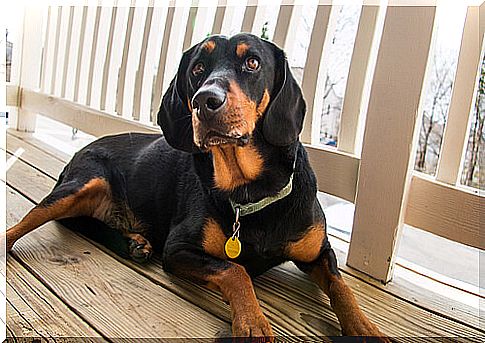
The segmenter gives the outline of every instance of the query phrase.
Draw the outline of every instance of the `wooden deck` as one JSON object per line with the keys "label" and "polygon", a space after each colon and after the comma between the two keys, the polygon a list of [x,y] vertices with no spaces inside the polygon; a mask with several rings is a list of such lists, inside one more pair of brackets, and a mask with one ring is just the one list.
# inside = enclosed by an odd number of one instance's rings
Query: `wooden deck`
{"label": "wooden deck", "polygon": [[[7,300],[7,337],[24,337],[43,338],[51,340],[62,337],[81,337],[99,342],[122,338],[203,338],[226,337],[230,336],[230,310],[218,293],[164,273],[159,259],[156,255],[150,264],[142,265],[123,259],[55,222],[51,222],[21,239],[6,258]],[[343,276],[354,292],[365,313],[388,335],[399,341],[414,341],[414,337],[423,337],[425,342],[434,341],[433,337],[462,337],[453,341],[482,341],[484,333],[477,310],[425,290],[419,290],[397,276],[390,285],[383,286],[344,266],[344,252],[338,251]],[[327,299],[318,288],[291,264],[285,264],[269,272],[255,280],[256,292],[261,305],[280,341],[288,342],[308,340],[319,341],[325,336],[340,335],[340,327]],[[57,177],[69,157],[41,144],[29,135],[11,131],[7,136],[6,158],[12,162],[7,172],[7,228],[11,226],[46,195],[55,183]],[[21,155],[15,160],[14,153]]]}

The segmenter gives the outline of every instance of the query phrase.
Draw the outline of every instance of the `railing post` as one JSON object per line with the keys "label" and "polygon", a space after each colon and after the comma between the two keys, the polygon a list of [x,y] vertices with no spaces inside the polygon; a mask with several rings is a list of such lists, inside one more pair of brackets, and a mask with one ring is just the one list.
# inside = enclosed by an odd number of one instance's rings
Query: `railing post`
{"label": "railing post", "polygon": [[[42,31],[44,16],[44,7],[26,6],[24,12],[23,30],[21,37],[21,47],[16,47],[21,49],[20,55],[20,69],[19,86],[25,88],[40,89],[40,81],[42,58],[42,43],[43,45]],[[25,110],[20,107],[17,113],[13,112],[9,123],[10,127],[20,131],[34,132],[36,123],[36,114],[29,111]]]}
{"label": "railing post", "polygon": [[383,282],[389,281],[391,277],[396,244],[403,222],[403,215],[414,162],[415,147],[418,129],[416,123],[419,116],[420,97],[430,48],[436,6],[399,6],[399,2],[392,0],[386,14],[373,81],[366,121],[356,199],[354,221],[347,264]]}
{"label": "railing post", "polygon": [[482,37],[479,37],[479,8],[475,6],[468,7],[457,66],[450,105],[447,120],[444,131],[441,151],[437,169],[436,180],[453,185],[456,184],[461,173],[462,158],[467,146],[467,141],[470,129],[470,113],[474,102],[476,91],[475,85],[479,71]]}
{"label": "railing post", "polygon": [[248,0],[247,3],[241,27],[241,32],[248,32],[248,33],[252,32],[252,30],[254,23],[256,15],[258,4],[258,0]]}

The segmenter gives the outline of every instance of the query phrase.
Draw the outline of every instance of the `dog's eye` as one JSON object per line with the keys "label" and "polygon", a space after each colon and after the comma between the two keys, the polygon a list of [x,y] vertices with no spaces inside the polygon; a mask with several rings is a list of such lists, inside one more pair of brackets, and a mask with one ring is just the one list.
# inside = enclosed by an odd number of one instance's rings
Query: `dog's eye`
{"label": "dog's eye", "polygon": [[246,68],[250,71],[255,71],[259,69],[260,65],[260,63],[258,59],[254,57],[250,57],[246,59],[245,64]]}
{"label": "dog's eye", "polygon": [[198,76],[204,72],[205,70],[205,66],[202,62],[198,62],[192,69],[192,73],[194,76]]}

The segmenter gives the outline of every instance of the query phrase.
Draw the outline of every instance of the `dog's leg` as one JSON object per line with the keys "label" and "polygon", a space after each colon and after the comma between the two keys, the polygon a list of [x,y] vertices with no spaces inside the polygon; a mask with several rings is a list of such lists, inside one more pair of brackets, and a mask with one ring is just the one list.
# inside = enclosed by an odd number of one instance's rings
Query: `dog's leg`
{"label": "dog's leg", "polygon": [[93,212],[99,204],[102,197],[107,194],[109,188],[106,181],[101,178],[94,178],[84,184],[74,181],[57,184],[52,192],[30,211],[24,217],[20,222],[8,230],[6,234],[7,240],[7,251],[10,251],[16,241],[23,236],[49,221],[64,218],[82,216],[91,216]]}
{"label": "dog's leg", "polygon": [[304,263],[296,262],[297,266],[302,270],[310,275],[310,276],[328,296],[332,307],[338,318],[342,328],[343,335],[356,336],[381,337],[381,341],[388,342],[388,341],[375,325],[369,321],[369,320],[361,310],[351,290],[345,283],[338,270],[336,257],[334,252],[330,247],[324,249],[315,262],[311,263]]}
{"label": "dog's leg", "polygon": [[232,331],[234,336],[239,337],[267,337],[271,342],[273,334],[270,325],[261,310],[255,294],[251,279],[244,267],[238,264],[216,258],[196,250],[186,250],[172,251],[178,243],[167,243],[163,258],[165,270],[179,276],[207,283],[210,288],[215,289],[220,289],[224,297],[229,303],[231,307],[232,321]]}

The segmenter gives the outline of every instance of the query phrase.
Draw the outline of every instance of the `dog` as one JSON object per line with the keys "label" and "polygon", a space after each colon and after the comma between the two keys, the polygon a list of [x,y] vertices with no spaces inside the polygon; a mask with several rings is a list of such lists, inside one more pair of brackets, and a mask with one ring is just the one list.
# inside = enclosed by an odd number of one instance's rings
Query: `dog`
{"label": "dog", "polygon": [[158,251],[162,257],[164,270],[178,276],[191,279],[221,291],[231,306],[233,336],[273,337],[272,330],[257,301],[251,279],[286,261],[292,261],[312,278],[328,296],[345,335],[384,337],[377,327],[366,318],[339,273],[336,257],[327,238],[325,217],[316,196],[317,190],[316,179],[299,138],[306,109],[301,89],[292,75],[284,52],[275,44],[250,34],[238,34],[230,38],[223,36],[211,36],[184,52],[176,75],[162,99],[157,119],[164,135],[132,133],[103,137],[80,150],[65,167],[52,191],[16,225],[7,231],[7,252],[24,235],[50,220],[59,220],[67,225],[88,227],[93,219],[102,225],[98,240],[121,255],[128,255],[139,263],[148,260],[153,251]]}

